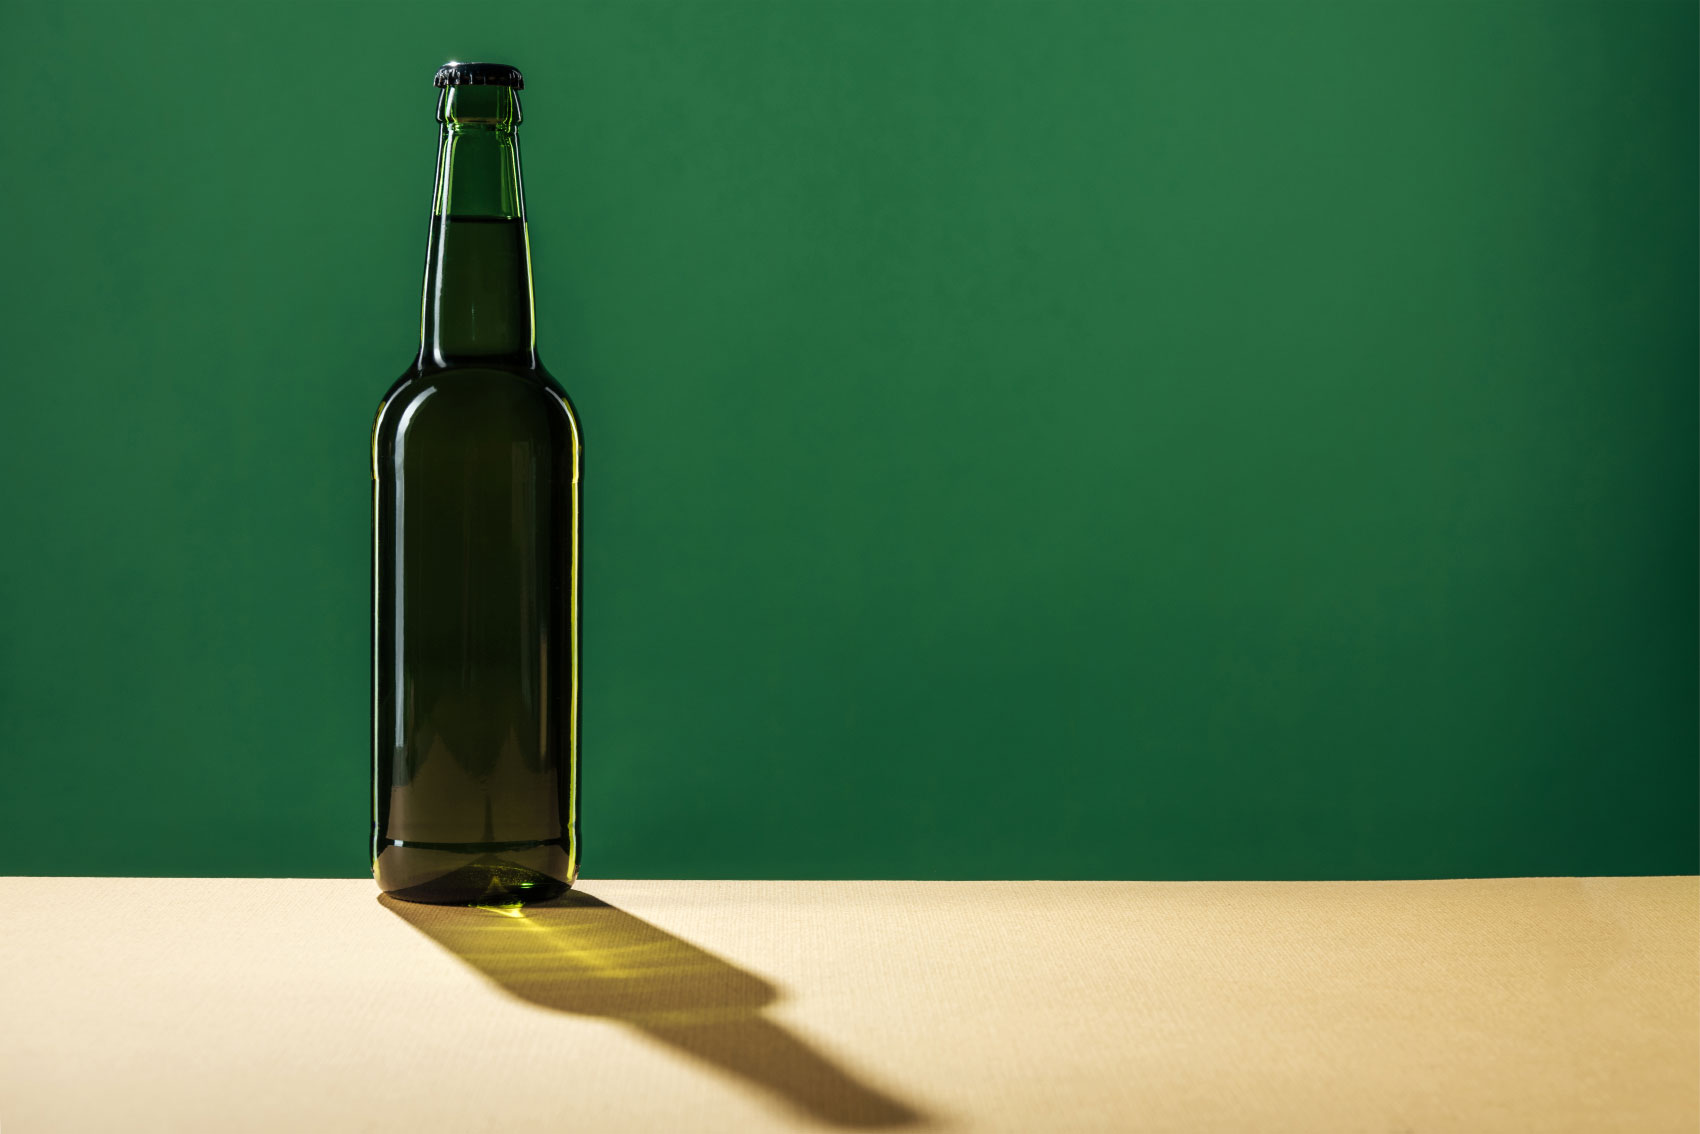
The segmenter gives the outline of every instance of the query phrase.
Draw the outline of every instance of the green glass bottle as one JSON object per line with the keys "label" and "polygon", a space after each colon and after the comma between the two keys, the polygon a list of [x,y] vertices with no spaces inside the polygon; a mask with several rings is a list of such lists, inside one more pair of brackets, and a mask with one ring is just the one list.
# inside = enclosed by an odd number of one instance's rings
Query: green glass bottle
{"label": "green glass bottle", "polygon": [[377,409],[372,448],[374,484],[373,871],[381,889],[397,898],[434,903],[506,904],[554,898],[573,884],[578,868],[580,513],[581,438],[577,414],[535,351],[532,282],[517,140],[521,73],[504,65],[456,63],[436,73],[441,140],[425,276],[420,354]]}

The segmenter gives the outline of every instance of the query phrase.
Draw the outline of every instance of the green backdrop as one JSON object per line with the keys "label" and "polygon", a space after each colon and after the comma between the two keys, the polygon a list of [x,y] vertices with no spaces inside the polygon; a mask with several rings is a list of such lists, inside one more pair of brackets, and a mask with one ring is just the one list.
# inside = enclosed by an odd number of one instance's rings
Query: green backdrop
{"label": "green backdrop", "polygon": [[0,871],[17,873],[359,875],[368,838],[368,430],[377,399],[413,353],[435,142],[433,69],[447,57],[510,60],[527,72],[525,149],[543,356],[576,397],[588,435],[584,813],[590,876],[1320,877],[1696,871],[1696,13],[1684,2],[1151,3],[725,0],[219,6],[159,0],[138,5],[13,3],[3,8],[7,90],[0,601]]}

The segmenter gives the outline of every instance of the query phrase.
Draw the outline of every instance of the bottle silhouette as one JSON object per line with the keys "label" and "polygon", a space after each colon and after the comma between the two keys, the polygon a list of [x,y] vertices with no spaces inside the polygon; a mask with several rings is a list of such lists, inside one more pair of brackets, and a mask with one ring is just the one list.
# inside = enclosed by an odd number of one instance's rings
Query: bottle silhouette
{"label": "bottle silhouette", "polygon": [[535,351],[532,281],[518,148],[520,72],[497,64],[456,63],[438,71],[440,148],[424,285],[421,348],[416,360],[384,397],[374,423],[373,870],[381,889],[399,899],[446,904],[500,904],[546,900],[570,888],[578,870],[579,598],[581,436],[576,412]]}

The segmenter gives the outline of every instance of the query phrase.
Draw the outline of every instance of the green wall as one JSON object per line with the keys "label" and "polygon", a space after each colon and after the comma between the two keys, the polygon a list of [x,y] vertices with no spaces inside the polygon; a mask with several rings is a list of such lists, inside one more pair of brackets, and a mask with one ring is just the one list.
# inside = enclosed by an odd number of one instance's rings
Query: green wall
{"label": "green wall", "polygon": [[360,875],[367,841],[368,429],[377,400],[414,351],[434,145],[432,70],[447,57],[509,60],[527,71],[525,152],[544,357],[581,407],[588,435],[585,816],[591,876],[1302,877],[1694,872],[1696,851],[1696,14],[1692,2],[1050,3],[813,0],[212,6],[13,3],[0,10],[7,76],[0,596],[0,871],[19,873]]}

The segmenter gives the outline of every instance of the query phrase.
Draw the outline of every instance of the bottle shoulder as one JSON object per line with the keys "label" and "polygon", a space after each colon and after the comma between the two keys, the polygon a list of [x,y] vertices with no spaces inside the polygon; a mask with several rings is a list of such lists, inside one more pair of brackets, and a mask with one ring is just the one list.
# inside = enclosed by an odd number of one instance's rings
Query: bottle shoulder
{"label": "bottle shoulder", "polygon": [[428,402],[432,419],[464,414],[476,416],[525,414],[564,418],[574,435],[580,434],[579,415],[562,386],[541,364],[528,367],[481,366],[420,367],[416,364],[403,373],[382,397],[373,422],[375,434],[391,434],[405,422],[424,414]]}

